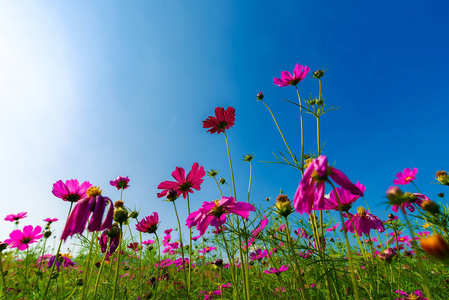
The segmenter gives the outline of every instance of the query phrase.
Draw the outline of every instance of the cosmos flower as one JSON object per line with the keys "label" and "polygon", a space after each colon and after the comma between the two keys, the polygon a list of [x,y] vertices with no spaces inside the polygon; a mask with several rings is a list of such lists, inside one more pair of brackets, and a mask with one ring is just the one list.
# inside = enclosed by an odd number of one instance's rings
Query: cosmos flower
{"label": "cosmos flower", "polygon": [[262,250],[263,249],[258,249],[254,252],[251,252],[250,255],[250,259],[254,261],[255,260],[261,261],[259,260],[261,260],[268,255],[268,253],[266,249]]}
{"label": "cosmos flower", "polygon": [[235,109],[232,107],[228,107],[226,110],[222,107],[215,107],[215,116],[209,116],[203,123],[203,128],[211,128],[206,132],[210,132],[211,134],[224,132],[235,124]]}
{"label": "cosmos flower", "polygon": [[59,220],[56,218],[47,218],[42,221],[46,222],[50,224]]}
{"label": "cosmos flower", "polygon": [[53,188],[52,192],[56,197],[60,198],[65,201],[76,202],[82,198],[86,197],[86,192],[92,185],[88,181],[84,181],[80,186],[78,180],[71,179],[66,181],[64,184],[62,180],[60,180],[53,184]]}
{"label": "cosmos flower", "polygon": [[17,221],[26,217],[27,213],[28,212],[21,212],[17,214],[11,214],[6,216],[5,219],[7,221],[13,222],[17,222]]}
{"label": "cosmos flower", "polygon": [[33,229],[33,225],[28,225],[23,228],[23,231],[17,230],[12,231],[9,236],[11,238],[4,241],[4,242],[9,244],[10,248],[17,248],[21,251],[28,249],[29,245],[36,242],[43,237],[42,230],[41,226],[37,226]]}
{"label": "cosmos flower", "polygon": [[166,268],[170,266],[171,265],[173,261],[169,259],[163,259],[165,260],[161,260],[160,262],[155,264],[155,267],[158,268]]}
{"label": "cosmos flower", "polygon": [[336,230],[339,226],[339,224],[337,224],[329,228],[327,228],[324,230],[327,232],[331,232]]}
{"label": "cosmos flower", "polygon": [[425,298],[423,293],[419,290],[415,290],[415,291],[409,294],[406,293],[402,291],[396,290],[395,293],[399,293],[400,295],[406,297],[404,298],[398,298],[395,300],[405,300],[409,299],[418,300],[427,300],[427,298]]}
{"label": "cosmos flower", "polygon": [[[111,229],[104,230],[99,238],[98,237],[101,252],[106,254],[106,259],[108,259],[115,251],[119,245],[120,239],[120,227],[116,224],[118,223],[114,223],[111,227]],[[109,250],[108,247],[108,240],[109,242]]]}
{"label": "cosmos flower", "polygon": [[134,251],[138,251],[140,247],[139,243],[137,242],[132,243],[132,242],[126,247]]}
{"label": "cosmos flower", "polygon": [[411,212],[415,212],[415,208],[414,206],[418,205],[420,207],[424,200],[425,201],[429,201],[430,199],[426,196],[422,194],[418,193],[414,193],[412,194],[408,192],[404,194],[405,199],[409,199],[411,201],[404,201],[400,206],[398,205],[392,205],[392,210],[397,213],[399,208],[400,207],[404,214],[405,213],[406,213],[405,207],[406,208]]}
{"label": "cosmos flower", "polygon": [[157,194],[157,197],[160,198],[167,195],[170,189],[174,189],[177,193],[177,198],[182,194],[185,200],[187,197],[188,193],[193,193],[192,188],[197,190],[201,190],[201,185],[204,180],[205,172],[203,166],[199,167],[199,165],[196,161],[192,166],[191,170],[185,178],[185,169],[178,167],[172,173],[173,178],[177,181],[165,181],[159,184],[157,188],[159,189],[163,189],[163,191]]}
{"label": "cosmos flower", "polygon": [[124,176],[119,176],[114,180],[110,181],[110,185],[113,186],[117,188],[117,190],[123,189],[127,189],[129,186],[129,184],[128,184],[130,180],[128,177],[129,176],[123,177]]}
{"label": "cosmos flower", "polygon": [[373,229],[377,230],[381,233],[385,231],[383,223],[378,217],[367,212],[365,210],[362,206],[357,209],[357,214],[353,215],[348,212],[349,218],[351,218],[344,223],[344,228],[353,234],[355,232],[354,228],[352,224],[354,224],[356,230],[358,235],[361,236],[364,234],[369,235],[370,230]]}
{"label": "cosmos flower", "polygon": [[270,270],[265,270],[263,271],[267,274],[277,274],[287,271],[289,267],[289,265],[285,266],[287,265],[282,265],[279,269],[273,268],[268,269]]}
{"label": "cosmos flower", "polygon": [[157,229],[159,221],[158,214],[157,212],[153,212],[153,214],[144,218],[139,222],[136,225],[136,229],[141,232],[150,233],[155,233]]}
{"label": "cosmos flower", "polygon": [[363,191],[349,180],[342,172],[335,168],[328,166],[327,156],[321,155],[316,159],[314,159],[306,169],[297,189],[294,199],[294,206],[297,211],[302,214],[304,212],[309,214],[314,209],[322,209],[325,203],[324,199],[325,189],[325,182],[329,181],[329,177],[336,183],[353,195],[363,196]]}
{"label": "cosmos flower", "polygon": [[[341,206],[341,210],[345,212],[349,211],[355,201],[359,199],[361,195],[355,195],[343,188],[336,188],[331,191],[328,198],[324,197],[324,201],[322,206],[313,208],[319,210],[332,210],[339,211],[340,207],[337,200],[337,195]],[[364,193],[366,189],[364,185],[359,182],[358,181],[355,185],[360,191]]]}
{"label": "cosmos flower", "polygon": [[291,72],[286,71],[282,71],[281,74],[281,78],[273,78],[273,82],[274,84],[279,86],[280,87],[285,87],[291,85],[295,85],[295,86],[307,76],[307,74],[310,70],[310,68],[306,66],[303,67],[303,65],[296,64],[296,65],[293,71],[293,75],[289,73]]}
{"label": "cosmos flower", "polygon": [[198,253],[202,253],[205,254],[217,249],[217,247],[212,247],[206,246],[205,248],[201,249],[198,250]]}
{"label": "cosmos flower", "polygon": [[[68,268],[73,266],[76,264],[70,259],[69,255],[59,253],[58,257],[56,260],[56,265],[58,272],[60,271],[60,267],[63,266],[64,268]],[[52,255],[49,261],[47,268],[51,268],[52,266],[55,261],[55,255]]]}
{"label": "cosmos flower", "polygon": [[186,222],[186,226],[190,228],[196,225],[198,230],[200,231],[200,235],[204,235],[209,225],[215,226],[219,226],[223,225],[226,220],[226,213],[232,213],[236,214],[247,220],[249,217],[249,212],[255,210],[254,206],[248,203],[244,202],[236,202],[233,197],[223,197],[219,200],[208,202],[203,202],[202,206],[199,210],[194,212],[189,215]]}
{"label": "cosmos flower", "polygon": [[[62,240],[66,240],[68,236],[72,236],[77,233],[82,234],[88,221],[90,216],[91,216],[87,229],[91,232],[94,231],[100,231],[106,229],[110,229],[112,225],[114,211],[112,202],[109,198],[101,196],[101,190],[97,187],[90,187],[87,191],[87,197],[84,198],[78,201],[75,206],[66,222],[61,238]],[[108,202],[109,204],[109,208],[106,217],[103,222],[103,217]]]}
{"label": "cosmos flower", "polygon": [[405,168],[403,171],[396,174],[397,179],[394,179],[393,182],[394,184],[401,185],[406,185],[416,179],[416,175],[418,171],[417,167],[412,170],[409,168]]}

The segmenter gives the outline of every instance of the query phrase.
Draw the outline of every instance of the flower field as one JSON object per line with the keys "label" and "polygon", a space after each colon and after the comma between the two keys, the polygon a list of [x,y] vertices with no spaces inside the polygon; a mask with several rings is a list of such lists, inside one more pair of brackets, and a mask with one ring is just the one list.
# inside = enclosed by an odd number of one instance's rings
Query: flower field
{"label": "flower field", "polygon": [[[363,197],[370,184],[347,176],[344,169],[328,160],[332,153],[324,153],[319,123],[327,113],[339,113],[322,96],[322,84],[325,78],[325,69],[313,71],[307,66],[296,64],[292,73],[285,71],[272,81],[277,86],[291,90],[297,101],[289,101],[298,112],[301,149],[294,154],[262,92],[253,100],[266,107],[287,149],[275,158],[279,168],[295,168],[299,182],[295,194],[290,195],[280,192],[278,196],[256,204],[250,192],[258,187],[250,185],[254,154],[244,155],[243,161],[251,172],[249,177],[234,173],[235,156],[231,155],[227,134],[238,121],[234,107],[217,107],[214,114],[205,118],[202,125],[206,133],[226,141],[226,149],[216,149],[227,153],[231,180],[222,179],[218,170],[207,171],[194,157],[190,168],[178,167],[157,188],[161,191],[154,196],[166,201],[166,205],[172,207],[178,226],[164,231],[159,228],[163,221],[157,212],[143,215],[127,206],[126,193],[132,186],[132,179],[120,175],[109,184],[116,188],[117,195],[104,196],[102,188],[82,179],[57,180],[53,185],[52,194],[67,204],[67,216],[42,216],[43,223],[27,225],[26,218],[31,212],[10,213],[4,219],[15,227],[0,245],[1,299],[279,299],[436,299],[449,299],[449,247],[448,240],[449,206],[441,192],[436,200],[426,195],[426,186],[421,186],[418,168],[404,168],[391,176],[391,186],[385,186],[385,202],[391,212],[387,215],[375,215]],[[216,183],[216,194],[197,207],[190,206],[190,198],[201,196],[201,186],[206,179]],[[318,93],[302,99],[301,83],[305,80],[315,80]],[[436,170],[435,178],[426,178],[444,186],[449,186],[449,177],[445,171]],[[304,130],[316,133],[316,144],[306,150],[304,144]],[[187,203],[188,215],[186,219],[179,218],[177,204],[182,201]],[[67,240],[76,240],[80,246],[76,253],[64,251]],[[248,191],[236,191],[236,180],[249,180]],[[316,119],[316,128],[304,128],[305,117]],[[65,222],[63,232],[56,232],[51,228],[54,222]],[[57,243],[53,246],[50,237],[57,235]]]}

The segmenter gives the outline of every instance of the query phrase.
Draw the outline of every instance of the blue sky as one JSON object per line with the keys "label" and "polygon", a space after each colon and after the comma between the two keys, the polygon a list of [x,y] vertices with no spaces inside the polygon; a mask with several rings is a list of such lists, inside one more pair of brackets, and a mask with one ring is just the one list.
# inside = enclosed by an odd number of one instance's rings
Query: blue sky
{"label": "blue sky", "polygon": [[[435,171],[449,169],[445,155],[447,147],[448,75],[449,31],[444,13],[448,5],[442,1],[425,3],[399,1],[391,3],[344,1],[285,1],[281,3],[265,1],[142,1],[131,3],[108,1],[65,3],[54,1],[20,2],[0,1],[0,99],[2,106],[0,121],[0,180],[3,184],[1,217],[26,210],[29,216],[20,225],[43,225],[42,218],[57,217],[61,219],[55,227],[59,235],[69,206],[51,194],[52,184],[61,179],[87,180],[103,188],[103,194],[117,200],[120,195],[108,182],[119,175],[129,176],[131,187],[123,193],[127,206],[140,209],[142,217],[154,211],[160,213],[162,230],[176,226],[172,206],[156,197],[158,183],[171,179],[171,172],[178,166],[189,170],[195,161],[207,169],[217,169],[230,181],[224,136],[208,134],[201,123],[218,106],[236,107],[236,125],[228,131],[237,184],[237,196],[247,193],[249,166],[241,161],[242,154],[254,153],[252,203],[264,203],[265,197],[275,197],[282,188],[292,199],[300,178],[299,172],[289,167],[258,162],[273,160],[272,153],[286,149],[268,112],[254,97],[261,90],[277,118],[294,152],[300,153],[299,109],[281,99],[297,100],[294,88],[273,86],[273,77],[279,77],[282,70],[292,71],[296,63],[327,70],[323,80],[323,94],[327,105],[341,108],[322,117],[322,141],[326,141],[323,153],[354,182],[358,180],[367,186],[365,197],[374,213],[385,220],[387,211],[384,194],[397,173],[407,167],[419,169],[416,182],[423,193],[433,199],[446,188],[433,183]],[[192,210],[196,210],[203,201],[211,201],[219,196],[215,183],[206,177],[200,192],[195,192],[191,199]],[[305,151],[316,149],[315,120],[310,116],[305,116]],[[309,76],[299,86],[302,97],[317,96],[318,82]],[[0,240],[6,239],[14,224],[0,222]],[[182,221],[187,217],[186,203],[179,199],[178,204]]]}

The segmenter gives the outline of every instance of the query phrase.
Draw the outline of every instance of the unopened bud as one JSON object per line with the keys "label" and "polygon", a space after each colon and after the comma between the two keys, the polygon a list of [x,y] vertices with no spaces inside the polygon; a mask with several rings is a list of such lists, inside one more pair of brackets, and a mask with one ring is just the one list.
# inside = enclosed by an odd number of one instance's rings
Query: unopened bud
{"label": "unopened bud", "polygon": [[129,215],[130,218],[137,219],[137,218],[139,215],[140,214],[136,211],[132,211]]}
{"label": "unopened bud", "polygon": [[50,230],[46,230],[43,235],[45,239],[46,237],[46,239],[50,237],[51,237],[52,233]]}
{"label": "unopened bud", "polygon": [[219,181],[219,183],[223,185],[223,184],[227,183],[226,182],[225,178],[220,178]]}
{"label": "unopened bud", "polygon": [[313,73],[312,77],[318,79],[319,79],[324,76],[325,71],[324,69],[322,70],[318,70],[314,72]]}
{"label": "unopened bud", "polygon": [[259,92],[256,97],[258,101],[259,100],[263,100],[264,98],[264,96],[262,92]]}
{"label": "unopened bud", "polygon": [[435,177],[436,175],[436,179],[441,183],[439,184],[445,185],[449,185],[449,178],[448,174],[444,171],[437,171]]}
{"label": "unopened bud", "polygon": [[316,99],[312,99],[308,101],[308,104],[311,105],[315,105],[316,103]]}
{"label": "unopened bud", "polygon": [[128,213],[126,209],[121,207],[115,209],[113,215],[113,219],[114,221],[119,223],[120,224],[126,223],[128,219]]}
{"label": "unopened bud", "polygon": [[317,99],[316,103],[319,107],[320,106],[324,104],[324,100],[320,99]]}
{"label": "unopened bud", "polygon": [[391,205],[401,205],[404,201],[403,196],[404,194],[400,188],[396,186],[392,186],[387,190],[386,195]]}
{"label": "unopened bud", "polygon": [[421,246],[424,251],[431,256],[437,259],[444,261],[448,261],[449,259],[449,246],[447,242],[439,235],[434,235],[429,237],[423,238],[421,238],[420,243]]}
{"label": "unopened bud", "polygon": [[438,204],[431,200],[426,200],[421,203],[421,208],[422,206],[423,210],[427,211],[433,214],[438,214],[440,213],[440,209]]}
{"label": "unopened bud", "polygon": [[287,197],[286,195],[282,195],[282,194],[277,197],[276,202],[277,213],[282,216],[285,217],[286,217],[292,213],[293,209],[291,203],[291,202]]}
{"label": "unopened bud", "polygon": [[176,200],[178,198],[178,194],[176,190],[172,189],[169,189],[166,195],[168,201],[172,201],[172,202]]}

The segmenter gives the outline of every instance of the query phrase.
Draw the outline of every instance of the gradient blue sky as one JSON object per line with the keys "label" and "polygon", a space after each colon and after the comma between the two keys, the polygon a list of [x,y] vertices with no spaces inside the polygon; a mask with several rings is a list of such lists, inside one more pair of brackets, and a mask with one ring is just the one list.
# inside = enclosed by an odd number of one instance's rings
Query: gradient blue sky
{"label": "gradient blue sky", "polygon": [[[342,108],[322,117],[322,141],[326,141],[323,153],[354,182],[358,180],[367,186],[366,198],[373,212],[385,220],[387,211],[384,194],[397,173],[407,167],[419,169],[417,183],[423,193],[434,199],[445,187],[433,184],[435,171],[448,169],[446,154],[448,147],[447,131],[449,46],[446,2],[396,1],[387,3],[360,1],[160,1],[127,1],[86,1],[68,2],[54,1],[0,2],[0,140],[0,181],[3,185],[1,217],[27,210],[28,216],[20,225],[44,225],[42,219],[49,217],[62,219],[54,226],[59,236],[69,205],[51,195],[52,184],[60,179],[88,180],[104,189],[103,194],[117,200],[120,195],[108,182],[119,175],[129,176],[131,187],[123,193],[127,206],[140,209],[142,217],[154,211],[160,213],[162,230],[176,226],[172,205],[157,198],[157,184],[170,178],[176,165],[189,170],[194,161],[208,169],[217,169],[230,181],[224,136],[207,134],[201,123],[218,106],[236,107],[236,124],[228,133],[237,181],[237,195],[242,198],[247,192],[249,166],[241,161],[241,155],[254,152],[252,202],[264,204],[265,197],[275,197],[282,188],[292,199],[301,175],[294,168],[258,162],[274,159],[271,153],[286,149],[268,112],[254,96],[262,90],[295,153],[300,151],[299,110],[281,99],[297,100],[294,87],[279,88],[272,83],[282,70],[292,71],[296,63],[308,65],[314,70],[325,67],[328,71],[323,79],[323,93],[327,104]],[[203,201],[211,201],[219,196],[214,181],[206,177],[201,190],[191,197],[192,210],[196,210]],[[306,115],[305,129],[306,149],[316,150],[315,120]],[[299,85],[302,96],[317,95],[319,83],[309,76]],[[1,221],[0,240],[5,239],[13,228],[13,223]],[[178,204],[182,221],[187,217],[186,203],[179,199]]]}

